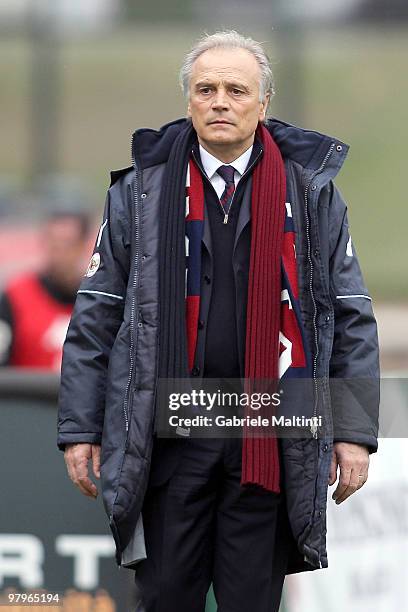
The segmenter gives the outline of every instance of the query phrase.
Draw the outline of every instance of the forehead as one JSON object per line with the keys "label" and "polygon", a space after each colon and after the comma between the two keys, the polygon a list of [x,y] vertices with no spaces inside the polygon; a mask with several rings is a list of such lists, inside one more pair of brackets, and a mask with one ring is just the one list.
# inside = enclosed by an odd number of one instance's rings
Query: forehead
{"label": "forehead", "polygon": [[201,54],[193,64],[191,76],[191,82],[193,83],[203,79],[210,80],[218,80],[221,78],[239,80],[251,85],[258,86],[260,77],[260,71],[259,66],[254,56],[249,51],[240,48],[232,49],[224,49],[210,49]]}

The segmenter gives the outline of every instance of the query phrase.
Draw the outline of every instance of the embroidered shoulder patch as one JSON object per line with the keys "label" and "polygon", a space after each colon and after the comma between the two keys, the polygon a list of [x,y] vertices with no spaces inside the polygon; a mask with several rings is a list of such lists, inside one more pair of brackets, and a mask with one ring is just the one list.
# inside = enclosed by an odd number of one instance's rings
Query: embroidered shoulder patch
{"label": "embroidered shoulder patch", "polygon": [[99,268],[101,259],[100,258],[100,254],[97,252],[92,255],[92,256],[85,274],[86,277],[90,277],[94,275],[98,269]]}

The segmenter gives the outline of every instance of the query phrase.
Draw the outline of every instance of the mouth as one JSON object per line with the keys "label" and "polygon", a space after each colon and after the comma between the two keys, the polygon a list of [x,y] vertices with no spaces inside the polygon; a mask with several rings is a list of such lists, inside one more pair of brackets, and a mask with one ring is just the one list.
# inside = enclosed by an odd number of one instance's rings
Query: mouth
{"label": "mouth", "polygon": [[230,122],[225,120],[217,120],[210,122],[210,125],[234,125]]}

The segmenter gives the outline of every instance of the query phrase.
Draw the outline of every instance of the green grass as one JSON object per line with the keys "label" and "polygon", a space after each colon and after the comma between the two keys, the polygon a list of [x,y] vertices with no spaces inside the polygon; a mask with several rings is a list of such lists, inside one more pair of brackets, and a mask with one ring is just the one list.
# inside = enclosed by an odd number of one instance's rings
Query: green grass
{"label": "green grass", "polygon": [[[383,299],[408,299],[406,234],[408,211],[405,184],[405,173],[408,127],[405,116],[408,105],[408,83],[405,78],[408,41],[406,31],[396,32],[365,30],[329,31],[306,31],[303,47],[299,105],[305,126],[334,135],[351,145],[349,156],[336,181],[348,203],[352,233],[370,291],[376,297]],[[200,31],[144,26],[136,29],[117,30],[96,36],[64,40],[61,50],[60,143],[59,159],[62,172],[80,178],[91,191],[96,206],[102,207],[110,169],[128,165],[130,158],[130,134],[136,127],[147,126],[157,127],[185,113],[185,104],[177,83],[179,62]],[[3,116],[0,161],[2,177],[23,185],[30,173],[30,94],[29,77],[30,47],[26,39],[0,40],[0,102]],[[268,48],[274,58],[278,92],[272,107],[272,113],[296,124],[296,116],[285,116],[285,60],[275,42]],[[271,34],[251,32],[262,40],[271,40]]]}

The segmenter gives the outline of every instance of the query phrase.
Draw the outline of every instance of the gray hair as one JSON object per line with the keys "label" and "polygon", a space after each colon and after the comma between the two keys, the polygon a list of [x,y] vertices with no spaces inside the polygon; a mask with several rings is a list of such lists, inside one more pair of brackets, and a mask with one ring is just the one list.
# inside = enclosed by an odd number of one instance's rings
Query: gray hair
{"label": "gray hair", "polygon": [[218,31],[211,35],[207,34],[197,41],[196,43],[185,57],[179,73],[179,82],[185,96],[188,98],[190,93],[189,88],[193,64],[205,51],[216,48],[240,48],[249,51],[255,58],[259,66],[261,75],[260,84],[260,101],[263,101],[265,95],[269,93],[271,100],[275,93],[273,73],[270,65],[270,61],[261,44],[249,37],[246,38],[234,30],[227,30],[225,31]]}

